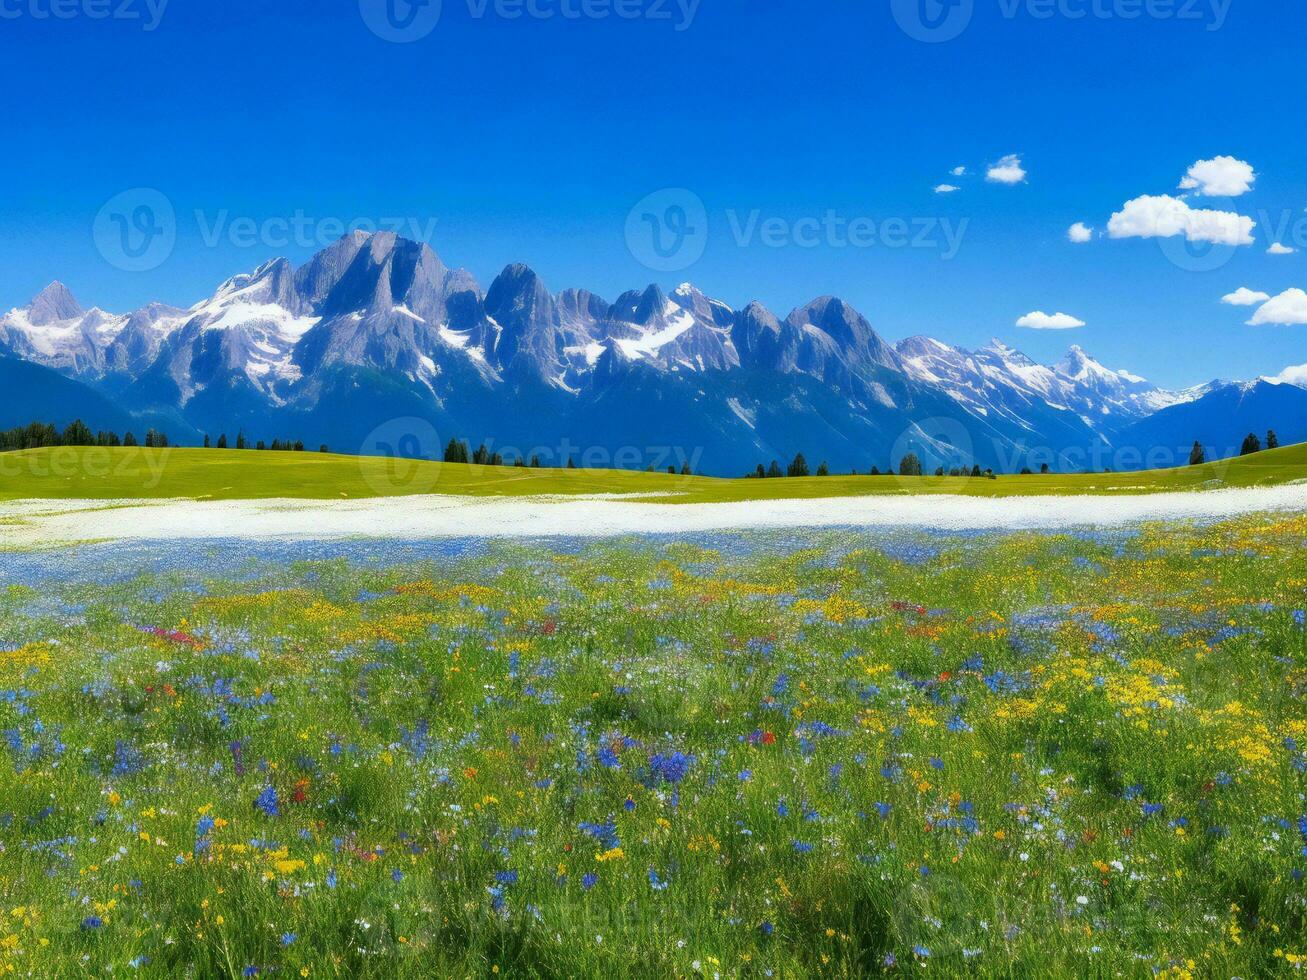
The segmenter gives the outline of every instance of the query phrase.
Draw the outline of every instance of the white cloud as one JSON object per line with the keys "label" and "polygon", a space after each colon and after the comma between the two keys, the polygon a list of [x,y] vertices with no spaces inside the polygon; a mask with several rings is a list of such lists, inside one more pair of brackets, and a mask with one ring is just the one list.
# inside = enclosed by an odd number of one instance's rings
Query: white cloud
{"label": "white cloud", "polygon": [[1078,328],[1086,326],[1085,322],[1061,312],[1050,315],[1041,311],[1035,311],[1019,318],[1016,322],[1016,326],[1033,329],[1046,330],[1058,330]]}
{"label": "white cloud", "polygon": [[1082,222],[1077,222],[1069,228],[1067,234],[1068,240],[1073,243],[1081,244],[1090,242],[1093,238],[1094,230]]}
{"label": "white cloud", "polygon": [[1235,291],[1222,297],[1221,302],[1228,305],[1237,306],[1253,306],[1268,301],[1271,297],[1265,292],[1251,290],[1247,287],[1241,287]]}
{"label": "white cloud", "polygon": [[1260,307],[1248,322],[1249,325],[1307,325],[1307,292],[1298,288],[1291,288],[1269,300]]}
{"label": "white cloud", "polygon": [[1023,182],[1027,175],[1019,155],[1011,154],[1002,158],[996,163],[989,167],[986,174],[986,181],[1008,185],[1013,185]]}
{"label": "white cloud", "polygon": [[1179,186],[1185,190],[1197,190],[1201,196],[1237,197],[1249,192],[1256,178],[1256,174],[1250,164],[1229,156],[1218,156],[1212,159],[1199,161],[1191,166]]}
{"label": "white cloud", "polygon": [[967,175],[967,168],[964,166],[957,166],[950,171],[950,174],[955,177],[961,177]]}
{"label": "white cloud", "polygon": [[1272,244],[1267,250],[1267,254],[1274,255],[1286,255],[1293,254],[1297,251],[1296,249],[1277,242]]}
{"label": "white cloud", "polygon": [[1253,245],[1252,229],[1257,225],[1254,220],[1236,213],[1192,208],[1183,200],[1167,195],[1144,195],[1126,203],[1120,211],[1112,215],[1108,225],[1109,235],[1113,238],[1168,238],[1183,234],[1191,242],[1206,242],[1229,245]]}
{"label": "white cloud", "polygon": [[1276,383],[1286,383],[1302,387],[1307,387],[1307,364],[1288,367],[1277,376],[1267,379]]}
{"label": "white cloud", "polygon": [[934,187],[933,189],[936,194],[944,194],[953,193],[959,191],[961,188],[957,186],[945,183],[943,183]]}

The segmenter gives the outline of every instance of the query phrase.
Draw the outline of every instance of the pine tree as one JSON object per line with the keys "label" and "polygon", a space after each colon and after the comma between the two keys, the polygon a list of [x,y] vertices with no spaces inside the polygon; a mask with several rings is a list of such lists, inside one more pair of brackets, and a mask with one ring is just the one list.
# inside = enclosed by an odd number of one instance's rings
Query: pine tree
{"label": "pine tree", "polygon": [[1248,455],[1260,452],[1262,448],[1259,438],[1253,433],[1249,433],[1245,438],[1242,445],[1240,454],[1241,456]]}
{"label": "pine tree", "polygon": [[687,461],[682,464],[681,473],[682,476],[689,476],[693,475],[692,470],[688,461]]}
{"label": "pine tree", "polygon": [[974,464],[971,473],[972,478],[977,478],[982,476],[982,472],[979,464]]}
{"label": "pine tree", "polygon": [[242,430],[238,430],[238,434],[235,448],[238,450],[243,450],[247,449],[247,443]]}
{"label": "pine tree", "polygon": [[1048,463],[1042,463],[1040,469],[1041,475],[1047,475],[1050,471],[1050,467]]}
{"label": "pine tree", "polygon": [[779,478],[783,475],[777,461],[773,459],[767,471],[767,478]]}
{"label": "pine tree", "polygon": [[910,452],[901,459],[899,466],[899,475],[904,476],[922,476],[922,465],[917,455]]}
{"label": "pine tree", "polygon": [[874,477],[881,475],[879,468],[873,464],[869,475]]}
{"label": "pine tree", "polygon": [[802,453],[798,453],[787,469],[787,476],[792,477],[805,477],[809,476],[809,472],[808,465]]}
{"label": "pine tree", "polygon": [[62,437],[63,445],[68,446],[88,446],[94,444],[94,438],[88,426],[78,418],[66,427]]}
{"label": "pine tree", "polygon": [[827,463],[824,459],[820,464],[816,472],[816,476],[821,477],[826,477],[830,475],[829,467]]}
{"label": "pine tree", "polygon": [[123,437],[123,447],[136,447],[138,443],[136,438],[132,432],[128,431]]}
{"label": "pine tree", "polygon": [[323,454],[329,453],[329,448],[327,444],[321,444],[319,448],[319,452]]}
{"label": "pine tree", "polygon": [[216,444],[216,449],[224,450],[228,448],[228,443],[226,433],[221,433]]}
{"label": "pine tree", "polygon": [[1189,465],[1201,465],[1205,463],[1205,451],[1200,442],[1196,440],[1193,445],[1189,458]]}
{"label": "pine tree", "polygon": [[203,448],[207,449],[211,448],[211,441],[210,436],[206,433],[204,437]]}
{"label": "pine tree", "polygon": [[570,455],[567,462],[567,469],[576,469],[577,467],[574,459]]}
{"label": "pine tree", "polygon": [[538,454],[532,456],[531,461],[531,468],[535,468],[537,469],[542,468],[541,460]]}
{"label": "pine tree", "polygon": [[761,462],[757,465],[756,474],[755,474],[757,478],[761,479],[766,477],[766,471],[764,466]]}
{"label": "pine tree", "polygon": [[1269,450],[1279,448],[1279,442],[1278,437],[1273,429],[1269,429],[1267,433],[1266,444],[1266,449]]}

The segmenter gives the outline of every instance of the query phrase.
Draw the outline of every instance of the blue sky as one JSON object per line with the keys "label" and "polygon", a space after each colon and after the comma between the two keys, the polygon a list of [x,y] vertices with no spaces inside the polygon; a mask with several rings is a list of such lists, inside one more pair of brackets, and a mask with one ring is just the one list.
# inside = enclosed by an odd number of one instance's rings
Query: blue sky
{"label": "blue sky", "polygon": [[[737,307],[756,297],[780,314],[827,292],[848,299],[891,341],[920,332],[969,347],[995,336],[1049,362],[1077,342],[1103,361],[1175,387],[1221,377],[1253,377],[1307,361],[1307,325],[1245,325],[1256,309],[1219,300],[1241,286],[1274,296],[1307,283],[1307,130],[1299,123],[1302,64],[1294,38],[1307,37],[1307,6],[1244,0],[955,0],[966,25],[954,39],[929,44],[911,36],[917,1],[664,0],[534,0],[537,17],[512,0],[445,0],[433,30],[412,43],[391,43],[370,30],[358,0],[171,2],[138,0],[61,0],[74,17],[48,17],[52,0],[0,0],[0,65],[8,136],[0,162],[0,305],[19,305],[53,278],[64,280],[84,302],[120,312],[155,298],[189,306],[224,278],[282,253],[299,263],[337,223],[399,220],[485,284],[509,261],[528,262],[554,290],[582,285],[609,297],[654,280],[670,287],[686,279]],[[1191,164],[1222,156],[1248,162],[1257,174],[1249,193],[1185,199],[1186,205],[1254,218],[1253,242],[1192,262],[1175,239],[1109,238],[1108,219],[1141,195],[1174,195]],[[157,189],[176,211],[176,241],[166,260],[147,271],[125,271],[105,259],[91,228],[114,195],[138,187]],[[637,201],[666,188],[688,189],[706,210],[704,254],[685,269],[651,270],[628,243],[627,218]],[[1017,328],[1016,319],[1033,311],[1065,312],[1087,326],[1060,331]],[[876,229],[873,244],[811,229],[829,216]],[[986,168],[1015,153],[1026,178],[1012,185],[985,180]],[[927,247],[892,247],[895,218]],[[283,241],[278,221],[301,216],[306,230]],[[1074,221],[1096,229],[1089,243],[1067,241]],[[1295,254],[1267,255],[1277,227]]]}

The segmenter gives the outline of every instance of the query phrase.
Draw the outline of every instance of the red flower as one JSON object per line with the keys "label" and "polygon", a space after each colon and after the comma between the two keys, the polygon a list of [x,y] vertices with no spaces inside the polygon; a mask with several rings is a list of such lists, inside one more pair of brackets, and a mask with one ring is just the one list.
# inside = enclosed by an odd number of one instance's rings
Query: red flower
{"label": "red flower", "polygon": [[762,744],[767,745],[774,745],[776,742],[776,735],[771,731],[765,731],[762,736]]}

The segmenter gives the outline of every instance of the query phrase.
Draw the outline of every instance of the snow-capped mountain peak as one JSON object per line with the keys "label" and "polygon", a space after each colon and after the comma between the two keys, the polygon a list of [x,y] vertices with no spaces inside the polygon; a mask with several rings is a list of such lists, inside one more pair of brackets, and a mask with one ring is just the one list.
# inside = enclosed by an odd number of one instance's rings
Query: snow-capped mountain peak
{"label": "snow-capped mountain peak", "polygon": [[28,321],[35,326],[40,326],[81,317],[85,312],[68,288],[62,282],[54,281],[34,297],[26,308]]}

